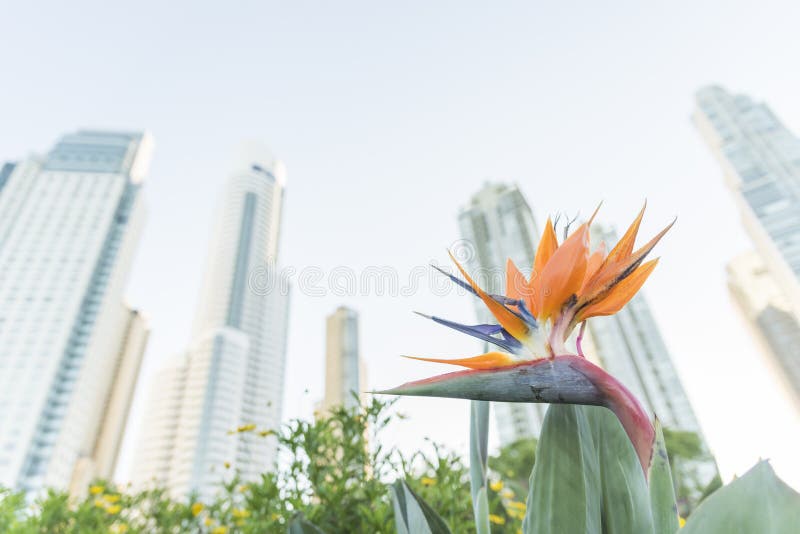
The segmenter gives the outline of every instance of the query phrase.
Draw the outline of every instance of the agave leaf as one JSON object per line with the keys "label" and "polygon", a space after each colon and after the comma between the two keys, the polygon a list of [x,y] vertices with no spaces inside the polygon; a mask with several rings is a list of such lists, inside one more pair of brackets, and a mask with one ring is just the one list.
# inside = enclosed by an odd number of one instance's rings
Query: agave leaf
{"label": "agave leaf", "polygon": [[287,530],[288,534],[325,534],[323,530],[314,525],[306,519],[300,512],[294,515],[289,523]]}
{"label": "agave leaf", "polygon": [[450,530],[442,518],[402,480],[398,480],[391,487],[395,516],[396,530],[397,534],[451,534]]}
{"label": "agave leaf", "polygon": [[653,458],[649,469],[649,493],[655,534],[672,534],[679,528],[677,505],[668,457],[661,422],[656,418],[655,425],[656,438],[654,446]]}
{"label": "agave leaf", "polygon": [[527,534],[534,534],[559,532],[570,533],[602,534],[602,527],[600,509],[600,474],[591,429],[583,408],[573,405],[551,405],[546,414],[536,452],[536,459],[530,480],[530,491],[522,530]]}
{"label": "agave leaf", "polygon": [[490,534],[490,529],[488,500],[487,487],[488,451],[488,432],[490,403],[486,401],[471,401],[470,406],[470,483],[474,516],[477,534]]}
{"label": "agave leaf", "polygon": [[761,461],[741,477],[711,494],[690,516],[680,534],[727,534],[735,532],[767,534],[790,534],[800,532],[800,495],[778,478],[767,461]]}

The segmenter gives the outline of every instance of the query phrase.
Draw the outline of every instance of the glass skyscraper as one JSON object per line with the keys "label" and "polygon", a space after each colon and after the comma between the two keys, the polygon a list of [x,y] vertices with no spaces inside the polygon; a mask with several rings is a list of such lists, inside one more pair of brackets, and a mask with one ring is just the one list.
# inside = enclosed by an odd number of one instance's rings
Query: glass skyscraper
{"label": "glass skyscraper", "polygon": [[800,400],[800,269],[800,139],[790,132],[764,103],[754,101],[747,96],[730,94],[719,86],[709,86],[697,92],[693,120],[722,167],[725,179],[740,212],[743,224],[756,250],[732,260],[728,266],[728,285],[743,314],[751,324],[764,350],[775,363],[769,367],[778,373],[778,383],[787,386],[789,397]]}
{"label": "glass skyscraper", "polygon": [[123,292],[143,221],[142,183],[148,168],[153,143],[147,134],[94,131],[81,131],[64,136],[45,157],[33,156],[0,169],[0,485],[35,493],[47,487],[80,490],[93,477],[111,478],[148,331],[140,315],[123,304]]}
{"label": "glass skyscraper", "polygon": [[[139,486],[155,483],[165,486],[175,495],[187,495],[194,490],[205,498],[211,497],[235,471],[245,480],[254,480],[276,460],[276,440],[260,432],[277,429],[281,420],[284,378],[288,301],[288,290],[277,277],[277,259],[285,175],[284,166],[259,144],[245,144],[241,149],[224,193],[212,237],[203,289],[190,344],[186,352],[167,365],[155,379],[138,452],[135,481]],[[237,432],[239,428],[252,426],[257,430]]]}
{"label": "glass skyscraper", "polygon": [[723,168],[725,179],[739,209],[743,223],[764,263],[789,300],[796,314],[800,309],[800,140],[786,128],[764,103],[756,102],[744,95],[732,95],[717,85],[698,90],[696,97],[697,106],[693,118],[696,125]]}

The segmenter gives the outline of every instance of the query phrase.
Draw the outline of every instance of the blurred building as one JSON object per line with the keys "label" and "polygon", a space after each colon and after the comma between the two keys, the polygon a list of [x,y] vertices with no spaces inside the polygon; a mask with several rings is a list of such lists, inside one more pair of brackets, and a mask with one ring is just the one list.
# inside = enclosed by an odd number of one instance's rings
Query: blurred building
{"label": "blurred building", "polygon": [[321,406],[323,410],[328,411],[337,406],[343,406],[349,408],[356,407],[359,403],[359,397],[365,389],[365,375],[362,361],[360,357],[359,344],[358,313],[352,309],[342,306],[326,318],[326,367],[325,396]]}
{"label": "blurred building", "polygon": [[800,358],[797,353],[800,349],[800,323],[790,308],[785,294],[783,294],[759,255],[754,251],[739,256],[730,262],[727,267],[728,285],[741,313],[761,347],[764,354],[771,355],[764,360],[778,383],[782,385],[788,397],[794,401],[796,408],[800,411]]}
{"label": "blurred building", "polygon": [[50,487],[80,491],[88,480],[112,476],[147,336],[147,328],[141,315],[123,303],[123,293],[145,214],[141,188],[151,157],[152,141],[148,134],[95,131],[82,131],[64,136],[45,157],[33,156],[0,169],[0,485],[35,493]]}
{"label": "blurred building", "polygon": [[764,103],[756,102],[744,95],[733,95],[715,85],[697,91],[693,120],[722,167],[726,183],[732,192],[744,225],[755,247],[755,253],[744,255],[732,261],[728,267],[729,286],[744,317],[748,319],[764,350],[772,359],[771,367],[780,377],[779,382],[788,386],[790,397],[797,399],[800,395],[800,347],[797,330],[800,319],[800,139],[790,132]]}
{"label": "blurred building", "polygon": [[[700,487],[706,487],[718,473],[716,462],[710,453],[701,429],[666,346],[643,293],[639,292],[615,315],[591,318],[586,324],[594,345],[595,353],[600,365],[621,382],[643,403],[648,412],[657,416],[665,428],[692,432],[702,440],[703,458],[679,466],[683,475],[688,477]],[[614,229],[606,228],[595,222],[591,228],[591,242],[596,245],[605,241],[609,251],[619,240]]]}
{"label": "blurred building", "polygon": [[194,490],[207,499],[219,489],[219,484],[237,473],[245,480],[254,480],[276,461],[276,439],[262,434],[279,426],[282,412],[288,303],[288,288],[277,274],[277,260],[285,174],[283,166],[260,144],[247,144],[242,147],[224,193],[212,236],[205,278],[190,344],[186,352],[168,365],[155,379],[136,464],[135,481],[139,486],[154,482],[165,486],[175,495],[186,495]]}
{"label": "blurred building", "polygon": [[694,122],[723,168],[726,183],[732,192],[744,225],[757,251],[796,314],[800,312],[800,140],[787,129],[764,103],[755,102],[745,95],[732,95],[716,85],[698,90],[696,97],[697,106],[693,116]]}
{"label": "blurred building", "polygon": [[[452,247],[457,259],[467,267],[479,284],[490,293],[505,294],[505,275],[507,258],[511,258],[523,273],[528,275],[533,264],[536,246],[540,234],[531,209],[519,189],[514,185],[496,183],[486,185],[472,197],[469,203],[460,210],[458,218],[462,241]],[[501,444],[506,445],[523,438],[538,436],[547,405],[527,403],[492,403]],[[480,301],[476,298],[475,307],[478,321],[482,323],[497,323],[494,318]]]}

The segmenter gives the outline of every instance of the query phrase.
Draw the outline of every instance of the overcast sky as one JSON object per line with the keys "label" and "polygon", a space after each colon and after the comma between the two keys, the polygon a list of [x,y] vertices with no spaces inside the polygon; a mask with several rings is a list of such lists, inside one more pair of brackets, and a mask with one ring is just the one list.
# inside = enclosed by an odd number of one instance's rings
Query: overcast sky
{"label": "overcast sky", "polygon": [[[656,251],[663,258],[645,290],[726,481],[763,457],[771,459],[781,477],[800,488],[800,422],[768,373],[725,288],[724,264],[749,246],[719,168],[689,120],[695,89],[712,82],[766,101],[794,131],[800,130],[798,2],[558,2],[217,2],[73,2],[7,2],[0,5],[0,162],[47,150],[60,135],[78,128],[147,129],[155,136],[156,151],[146,188],[149,216],[128,289],[129,300],[148,315],[153,330],[119,475],[125,479],[150,377],[163,361],[186,347],[200,286],[212,216],[236,143],[249,138],[264,139],[288,168],[281,262],[296,269],[383,266],[396,268],[402,284],[414,267],[446,260],[444,249],[458,238],[456,211],[486,180],[518,182],[541,222],[550,212],[587,212],[604,200],[599,222],[627,226],[646,197],[650,202],[642,233],[649,236],[677,215],[678,223]],[[410,296],[366,294],[314,296],[296,289],[292,301],[284,417],[308,416],[323,393],[324,316],[343,303],[361,311],[362,346],[370,387],[381,388],[441,371],[437,366],[399,359],[397,354],[472,355],[477,345],[411,314],[416,309],[470,323],[474,306],[465,295],[438,296],[424,285]],[[389,431],[385,440],[411,452],[428,437],[464,453],[468,428],[468,402],[402,398],[396,407],[411,417]]]}

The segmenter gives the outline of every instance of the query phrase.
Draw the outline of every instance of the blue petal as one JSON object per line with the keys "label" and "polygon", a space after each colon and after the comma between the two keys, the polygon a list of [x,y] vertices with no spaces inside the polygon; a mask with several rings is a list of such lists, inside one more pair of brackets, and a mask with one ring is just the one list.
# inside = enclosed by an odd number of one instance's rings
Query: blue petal
{"label": "blue petal", "polygon": [[[469,335],[496,345],[512,353],[518,353],[522,348],[521,343],[512,336],[500,325],[483,324],[477,325],[465,325],[437,317],[415,312],[419,315],[440,324]],[[494,337],[496,334],[500,334],[503,338]]]}

